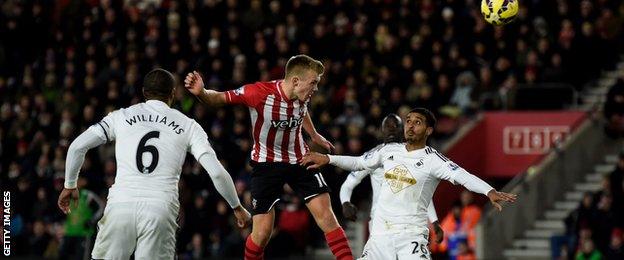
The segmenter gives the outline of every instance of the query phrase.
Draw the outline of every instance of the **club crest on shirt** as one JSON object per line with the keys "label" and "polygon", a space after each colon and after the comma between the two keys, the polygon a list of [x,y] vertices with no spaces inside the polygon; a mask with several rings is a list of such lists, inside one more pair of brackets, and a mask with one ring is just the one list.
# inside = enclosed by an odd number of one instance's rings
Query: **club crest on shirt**
{"label": "club crest on shirt", "polygon": [[412,175],[409,170],[405,165],[399,165],[385,172],[384,177],[386,181],[393,193],[397,193],[404,189],[417,183],[416,179]]}
{"label": "club crest on shirt", "polygon": [[241,87],[240,87],[234,90],[233,93],[238,96],[244,95],[244,86],[243,86]]}
{"label": "club crest on shirt", "polygon": [[424,158],[420,157],[422,158],[418,158],[416,163],[414,165],[416,169],[418,169],[424,166]]}
{"label": "club crest on shirt", "polygon": [[253,209],[256,209],[257,207],[257,201],[254,197],[254,199],[252,199],[252,205]]}

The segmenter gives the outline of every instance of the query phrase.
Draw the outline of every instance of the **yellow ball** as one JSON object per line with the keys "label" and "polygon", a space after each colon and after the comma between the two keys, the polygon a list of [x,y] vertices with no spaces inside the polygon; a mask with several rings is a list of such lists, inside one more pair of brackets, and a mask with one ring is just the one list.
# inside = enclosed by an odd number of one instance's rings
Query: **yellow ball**
{"label": "yellow ball", "polygon": [[481,0],[481,12],[485,20],[489,23],[495,25],[503,25],[508,23],[514,20],[518,13],[519,5],[517,0]]}

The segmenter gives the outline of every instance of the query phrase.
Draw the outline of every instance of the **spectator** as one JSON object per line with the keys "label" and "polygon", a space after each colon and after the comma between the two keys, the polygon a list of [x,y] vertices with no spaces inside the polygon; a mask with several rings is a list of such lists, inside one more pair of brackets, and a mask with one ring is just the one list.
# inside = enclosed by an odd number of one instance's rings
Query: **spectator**
{"label": "spectator", "polygon": [[565,220],[566,232],[567,237],[568,235],[568,248],[571,253],[567,255],[572,255],[576,250],[577,246],[579,243],[579,235],[582,229],[589,227],[592,222],[594,209],[592,205],[592,196],[591,192],[586,192],[584,195],[578,208],[571,212]]}
{"label": "spectator", "polygon": [[460,201],[456,201],[453,205],[452,209],[442,221],[441,226],[445,234],[443,242],[440,245],[438,250],[443,253],[447,253],[450,259],[455,259],[459,253],[459,247],[460,243],[467,243],[467,224],[462,218],[462,211],[463,207]]}
{"label": "spectator", "polygon": [[594,242],[590,239],[583,239],[581,242],[581,246],[575,257],[576,260],[599,260],[603,259],[603,254],[594,247]]}
{"label": "spectator", "polygon": [[293,196],[290,201],[280,213],[279,220],[277,225],[280,231],[289,234],[295,242],[294,252],[304,252],[308,241],[307,233],[310,226],[310,217],[308,211],[305,210],[301,202],[297,196]]}
{"label": "spectator", "polygon": [[595,214],[593,219],[594,223],[593,228],[594,239],[596,247],[603,253],[609,245],[610,238],[612,231],[616,224],[617,218],[612,208],[612,204],[613,200],[611,195],[605,195],[607,194],[601,196],[597,206],[597,210],[593,213]]}
{"label": "spectator", "polygon": [[623,242],[624,238],[622,230],[618,228],[615,228],[612,233],[609,246],[605,254],[606,259],[610,260],[613,259],[613,260],[618,259],[624,259],[624,244]]}
{"label": "spectator", "polygon": [[620,77],[616,82],[608,91],[606,101],[604,107],[604,115],[607,120],[606,130],[607,134],[613,137],[618,137],[624,134],[624,78]]}
{"label": "spectator", "polygon": [[[64,259],[75,258],[80,258],[89,254],[91,250],[89,246],[95,232],[95,225],[102,215],[104,208],[104,202],[100,200],[96,194],[86,188],[88,183],[84,177],[80,177],[78,181],[78,186],[80,193],[78,200],[78,204],[74,206],[68,215],[65,225],[65,236],[61,245],[60,254],[60,258]],[[91,208],[95,206],[97,210]]]}
{"label": "spectator", "polygon": [[452,96],[450,100],[450,104],[455,106],[464,114],[471,114],[476,109],[476,105],[474,102],[474,90],[476,83],[476,78],[472,72],[466,71],[461,73],[457,76],[455,89]]}
{"label": "spectator", "polygon": [[458,250],[457,260],[476,260],[476,257],[474,253],[468,246],[465,242],[460,242]]}
{"label": "spectator", "polygon": [[462,206],[461,219],[462,217],[462,223],[464,223],[468,237],[467,245],[471,248],[476,248],[476,233],[475,228],[479,221],[481,216],[481,208],[475,204],[474,204],[472,192],[467,190],[463,190],[460,198]]}

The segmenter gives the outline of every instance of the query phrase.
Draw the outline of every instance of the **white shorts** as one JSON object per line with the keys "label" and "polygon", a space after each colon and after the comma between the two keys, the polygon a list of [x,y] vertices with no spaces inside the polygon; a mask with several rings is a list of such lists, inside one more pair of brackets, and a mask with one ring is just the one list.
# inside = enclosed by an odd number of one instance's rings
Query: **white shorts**
{"label": "white shorts", "polygon": [[98,223],[98,232],[93,250],[91,255],[93,259],[118,259],[128,260],[134,251],[135,259],[174,259],[176,249],[175,236],[177,229],[178,206],[163,202],[116,202],[107,204],[103,216]]}
{"label": "white shorts", "polygon": [[395,259],[399,260],[414,259],[425,259],[430,260],[431,258],[428,246],[428,235],[418,232],[403,232],[399,233],[378,235],[370,237],[365,246],[360,260],[380,260]]}

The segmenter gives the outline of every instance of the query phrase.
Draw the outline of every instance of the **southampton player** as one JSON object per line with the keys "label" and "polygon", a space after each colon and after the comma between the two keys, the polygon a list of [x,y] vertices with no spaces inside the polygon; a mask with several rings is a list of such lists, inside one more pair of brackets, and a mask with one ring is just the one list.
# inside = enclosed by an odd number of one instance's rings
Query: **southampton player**
{"label": "southampton player", "polygon": [[289,59],[286,65],[284,79],[267,82],[258,82],[245,85],[237,89],[223,92],[204,89],[203,81],[198,72],[189,73],[185,80],[185,87],[206,105],[216,106],[227,104],[242,104],[249,107],[254,144],[251,153],[251,163],[253,170],[251,177],[251,185],[253,223],[252,232],[246,241],[245,259],[264,259],[264,249],[268,243],[273,229],[275,214],[274,206],[283,192],[283,184],[287,183],[301,196],[316,222],[325,235],[329,248],[337,259],[354,259],[344,232],[338,223],[331,207],[328,187],[319,171],[310,171],[298,164],[309,149],[302,135],[302,128],[308,133],[313,142],[329,150],[333,149],[332,145],[316,131],[308,112],[308,104],[317,87],[324,70],[321,62],[305,55],[297,55]]}
{"label": "southampton player", "polygon": [[[384,178],[384,169],[380,167],[375,169],[367,169],[350,173],[342,185],[340,191],[340,200],[342,204],[342,210],[345,218],[354,221],[357,219],[357,208],[350,201],[353,190],[365,177],[370,175],[372,191],[372,200],[370,212],[371,221],[374,218],[375,210],[377,204],[379,192],[378,190],[382,183]],[[382,120],[381,130],[383,138],[383,143],[370,150],[362,156],[372,156],[385,146],[391,144],[396,144],[402,142],[403,138],[403,132],[402,120],[395,114],[390,114]],[[427,208],[427,216],[434,229],[437,244],[442,242],[444,233],[438,220],[433,202],[432,200]],[[373,229],[369,225],[369,230]]]}
{"label": "southampton player", "polygon": [[355,170],[374,169],[382,166],[384,170],[384,180],[380,188],[378,202],[373,221],[371,235],[364,249],[362,259],[407,259],[420,258],[429,259],[427,219],[427,207],[440,180],[446,180],[456,184],[460,184],[472,191],[486,195],[498,210],[503,209],[499,202],[503,201],[512,202],[516,200],[516,195],[497,191],[485,182],[466,171],[430,147],[426,146],[427,138],[432,134],[435,124],[435,118],[429,110],[422,108],[415,108],[408,113],[405,120],[404,133],[406,144],[390,144],[383,147],[376,153],[367,157],[337,156],[314,153],[307,154],[301,164],[308,165],[308,169],[315,169],[328,163],[347,170]]}
{"label": "southampton player", "polygon": [[252,217],[240,204],[232,179],[220,163],[208,140],[207,135],[198,123],[169,106],[174,101],[175,86],[176,82],[172,74],[162,69],[155,69],[144,77],[143,94],[147,101],[112,112],[101,121],[89,128],[74,140],[70,146],[67,154],[64,190],[60,194],[58,205],[65,214],[71,211],[70,200],[76,200],[79,193],[75,184],[87,150],[116,140],[115,151],[117,166],[115,182],[110,189],[104,215],[98,223],[98,232],[92,255],[92,259],[129,259],[133,252],[136,259],[175,259],[175,234],[178,226],[176,221],[179,209],[178,186],[181,170],[187,152],[191,153],[207,171],[219,192],[233,209],[239,226],[244,228]]}

